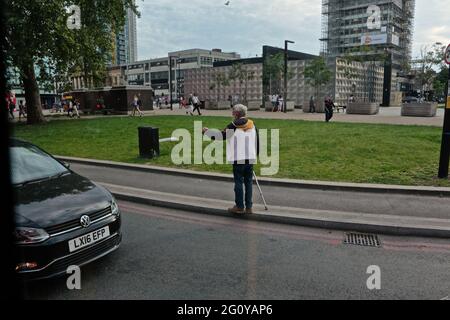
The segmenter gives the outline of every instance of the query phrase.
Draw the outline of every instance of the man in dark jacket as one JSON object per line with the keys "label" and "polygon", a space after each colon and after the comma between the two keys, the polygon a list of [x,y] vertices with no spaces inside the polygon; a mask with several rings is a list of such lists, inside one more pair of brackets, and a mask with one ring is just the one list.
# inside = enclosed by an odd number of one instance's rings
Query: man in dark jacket
{"label": "man in dark jacket", "polygon": [[[234,214],[253,214],[253,201],[252,203],[253,187],[253,166],[256,162],[259,151],[259,142],[257,129],[253,121],[247,118],[247,107],[241,104],[237,104],[233,108],[232,114],[234,119],[222,132],[222,139],[227,140],[227,161],[233,164],[233,172],[235,185],[234,189],[235,195],[235,206],[227,210]],[[214,135],[208,128],[204,128],[202,133],[214,139]],[[245,198],[244,195],[244,190],[243,186],[245,186]]]}
{"label": "man in dark jacket", "polygon": [[328,122],[332,119],[333,115],[334,104],[330,96],[327,96],[325,100],[325,110],[326,122]]}

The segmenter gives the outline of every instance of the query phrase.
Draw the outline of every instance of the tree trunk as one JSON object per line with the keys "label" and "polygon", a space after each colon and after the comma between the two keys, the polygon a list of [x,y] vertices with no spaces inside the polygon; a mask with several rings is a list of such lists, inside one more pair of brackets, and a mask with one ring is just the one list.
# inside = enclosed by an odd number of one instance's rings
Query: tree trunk
{"label": "tree trunk", "polygon": [[22,67],[23,76],[22,79],[24,87],[25,95],[27,110],[27,124],[31,125],[34,124],[42,123],[46,121],[42,111],[41,103],[40,98],[39,86],[36,79],[34,67],[34,63],[30,63]]}

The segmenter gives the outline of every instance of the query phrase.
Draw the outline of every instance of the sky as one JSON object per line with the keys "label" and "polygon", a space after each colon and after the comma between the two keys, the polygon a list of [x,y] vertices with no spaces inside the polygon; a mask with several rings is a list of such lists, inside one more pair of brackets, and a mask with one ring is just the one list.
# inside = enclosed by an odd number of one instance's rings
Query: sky
{"label": "sky", "polygon": [[[321,6],[322,0],[230,0],[229,6],[224,5],[227,0],[135,0],[141,14],[137,24],[138,40],[138,60],[167,56],[168,52],[194,48],[210,49],[219,48],[226,52],[238,52],[242,58],[261,56],[262,45],[267,45],[283,47],[285,38],[296,42],[290,45],[290,49],[315,54],[320,53],[321,21]],[[413,45],[413,57],[417,57],[421,47],[437,42],[450,43],[450,18],[443,13],[450,12],[448,0],[416,0],[415,27]]]}

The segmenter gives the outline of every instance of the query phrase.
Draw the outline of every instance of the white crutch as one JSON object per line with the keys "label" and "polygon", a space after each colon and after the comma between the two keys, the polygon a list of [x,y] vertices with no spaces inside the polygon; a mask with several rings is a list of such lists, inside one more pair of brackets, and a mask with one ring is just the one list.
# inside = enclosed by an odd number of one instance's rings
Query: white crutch
{"label": "white crutch", "polygon": [[258,181],[257,176],[254,170],[253,173],[253,174],[258,188],[263,201],[264,202],[265,210],[268,211],[268,209],[267,204],[265,199],[261,188]]}

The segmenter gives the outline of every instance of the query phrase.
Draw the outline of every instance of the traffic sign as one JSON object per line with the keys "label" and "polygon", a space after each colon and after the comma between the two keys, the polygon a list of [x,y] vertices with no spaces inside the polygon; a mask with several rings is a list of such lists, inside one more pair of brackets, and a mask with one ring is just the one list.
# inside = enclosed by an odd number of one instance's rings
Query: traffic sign
{"label": "traffic sign", "polygon": [[445,52],[445,62],[450,65],[450,44],[449,44]]}

